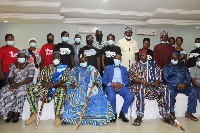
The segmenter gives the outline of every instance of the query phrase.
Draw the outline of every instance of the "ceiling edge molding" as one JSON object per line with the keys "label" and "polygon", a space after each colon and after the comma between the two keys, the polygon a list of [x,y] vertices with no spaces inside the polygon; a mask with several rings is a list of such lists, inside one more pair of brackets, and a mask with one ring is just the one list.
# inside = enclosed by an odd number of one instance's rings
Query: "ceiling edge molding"
{"label": "ceiling edge molding", "polygon": [[1,5],[16,6],[30,6],[35,7],[35,6],[50,7],[59,7],[61,3],[62,2],[51,2],[37,1],[1,1],[0,4]]}
{"label": "ceiling edge molding", "polygon": [[94,9],[78,8],[68,8],[62,7],[64,8],[61,8],[60,12],[64,13],[65,12],[69,12],[67,13],[71,12],[84,13],[90,13],[105,14],[113,14],[122,15],[126,15],[141,16],[147,16],[151,17],[152,15],[152,13],[150,12],[143,12],[127,11],[114,10],[98,9]]}

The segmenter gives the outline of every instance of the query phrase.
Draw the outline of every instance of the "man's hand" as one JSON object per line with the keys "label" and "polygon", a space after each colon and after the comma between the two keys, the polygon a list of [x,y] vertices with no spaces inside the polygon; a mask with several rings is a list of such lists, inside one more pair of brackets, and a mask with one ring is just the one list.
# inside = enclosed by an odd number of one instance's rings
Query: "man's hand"
{"label": "man's hand", "polygon": [[143,80],[142,84],[146,87],[150,87],[149,86],[148,82],[147,82]]}
{"label": "man's hand", "polygon": [[75,82],[71,84],[71,87],[74,89],[76,87],[76,83]]}
{"label": "man's hand", "polygon": [[42,82],[42,87],[44,87],[49,83],[44,82]]}
{"label": "man's hand", "polygon": [[158,89],[160,86],[160,81],[158,79],[154,84],[156,89]]}
{"label": "man's hand", "polygon": [[50,83],[46,85],[45,88],[46,89],[54,88],[57,84],[58,83]]}
{"label": "man's hand", "polygon": [[187,85],[185,84],[179,84],[178,83],[177,88],[182,89],[186,89],[187,87]]}
{"label": "man's hand", "polygon": [[118,84],[117,86],[117,90],[118,92],[121,88],[121,87],[125,86],[122,84]]}

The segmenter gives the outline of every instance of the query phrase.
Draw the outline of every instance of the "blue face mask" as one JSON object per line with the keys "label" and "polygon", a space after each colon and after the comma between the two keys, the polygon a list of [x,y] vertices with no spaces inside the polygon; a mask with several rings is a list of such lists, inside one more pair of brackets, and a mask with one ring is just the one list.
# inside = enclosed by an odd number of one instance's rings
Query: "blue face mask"
{"label": "blue face mask", "polygon": [[82,42],[81,41],[81,38],[75,38],[75,42],[78,43]]}
{"label": "blue face mask", "polygon": [[33,42],[31,43],[30,44],[31,47],[35,47],[37,44]]}
{"label": "blue face mask", "polygon": [[178,60],[174,61],[175,60],[171,60],[171,63],[174,65],[178,64]]}
{"label": "blue face mask", "polygon": [[196,66],[200,66],[200,61],[198,62],[196,62]]}
{"label": "blue face mask", "polygon": [[147,64],[147,60],[146,62],[142,62],[140,59],[140,63],[143,64]]}
{"label": "blue face mask", "polygon": [[114,41],[110,40],[106,42],[109,44],[107,45],[113,45],[114,43]]}
{"label": "blue face mask", "polygon": [[161,41],[161,43],[166,44],[170,43],[167,41],[168,42]]}
{"label": "blue face mask", "polygon": [[80,63],[80,66],[83,67],[87,67],[87,62],[83,62],[85,63]]}
{"label": "blue face mask", "polygon": [[128,39],[132,39],[132,35],[131,37],[129,37],[125,35],[125,38]]}
{"label": "blue face mask", "polygon": [[120,60],[116,59],[114,59],[114,62],[115,66],[119,66],[121,62]]}
{"label": "blue face mask", "polygon": [[69,39],[69,37],[62,37],[62,41],[67,42]]}
{"label": "blue face mask", "polygon": [[193,45],[197,48],[199,48],[200,47],[200,43],[196,43]]}

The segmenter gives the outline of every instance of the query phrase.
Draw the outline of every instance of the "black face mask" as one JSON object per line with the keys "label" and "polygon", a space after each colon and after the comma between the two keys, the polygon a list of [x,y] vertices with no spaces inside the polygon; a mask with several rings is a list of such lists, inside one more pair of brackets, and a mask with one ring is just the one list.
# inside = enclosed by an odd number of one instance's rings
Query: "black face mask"
{"label": "black face mask", "polygon": [[86,41],[88,45],[92,45],[93,41],[94,40],[88,40]]}
{"label": "black face mask", "polygon": [[53,39],[47,39],[48,44],[49,43],[53,43]]}
{"label": "black face mask", "polygon": [[95,36],[99,39],[102,39],[103,35],[104,34],[98,34]]}

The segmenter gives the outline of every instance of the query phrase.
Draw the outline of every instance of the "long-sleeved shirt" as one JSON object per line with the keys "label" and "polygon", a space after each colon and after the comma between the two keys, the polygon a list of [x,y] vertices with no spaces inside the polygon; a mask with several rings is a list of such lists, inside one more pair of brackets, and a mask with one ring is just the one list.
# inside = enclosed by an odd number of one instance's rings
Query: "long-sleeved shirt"
{"label": "long-sleeved shirt", "polygon": [[164,68],[163,67],[171,62],[171,56],[174,51],[175,53],[175,48],[173,46],[169,45],[168,45],[159,44],[154,47],[153,55],[153,59],[160,68]]}
{"label": "long-sleeved shirt", "polygon": [[175,87],[179,84],[185,84],[190,85],[191,81],[191,79],[189,71],[187,67],[183,64],[178,64],[177,66],[172,64],[171,62],[170,64],[166,65],[163,69],[163,77],[164,81],[168,86],[172,86]]}

